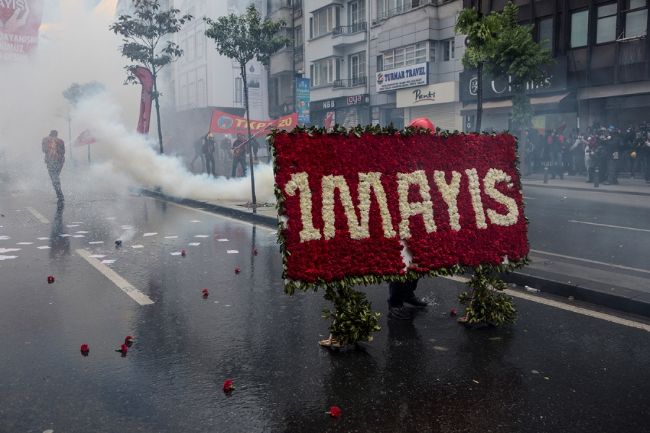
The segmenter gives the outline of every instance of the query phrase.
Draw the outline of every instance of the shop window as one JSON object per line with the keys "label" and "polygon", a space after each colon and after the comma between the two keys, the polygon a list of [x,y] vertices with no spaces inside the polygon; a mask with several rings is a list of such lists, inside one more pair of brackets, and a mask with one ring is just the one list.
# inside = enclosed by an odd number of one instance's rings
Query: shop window
{"label": "shop window", "polygon": [[647,33],[647,4],[646,0],[627,0],[627,11],[624,16],[625,24],[625,32],[624,37],[629,38],[645,36]]}
{"label": "shop window", "polygon": [[455,58],[455,53],[454,38],[452,38],[442,41],[443,45],[443,61],[449,61]]}
{"label": "shop window", "polygon": [[570,48],[583,47],[587,45],[588,37],[588,10],[582,10],[584,11],[575,12],[571,14],[571,25],[570,44]]}
{"label": "shop window", "polygon": [[538,23],[538,41],[541,47],[549,50],[552,52],[554,45],[553,19],[554,17],[548,17],[544,18],[541,18]]}
{"label": "shop window", "polygon": [[611,3],[597,7],[597,13],[596,43],[598,44],[615,41],[616,37],[616,33],[617,3]]}

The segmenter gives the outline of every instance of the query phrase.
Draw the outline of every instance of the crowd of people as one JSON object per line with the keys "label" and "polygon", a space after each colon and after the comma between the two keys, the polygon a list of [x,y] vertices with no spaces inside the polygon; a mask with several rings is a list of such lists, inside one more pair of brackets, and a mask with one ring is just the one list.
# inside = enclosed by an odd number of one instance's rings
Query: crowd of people
{"label": "crowd of people", "polygon": [[[218,176],[216,165],[217,162],[223,167],[230,165],[230,177],[245,177],[247,169],[247,154],[253,153],[254,162],[258,163],[258,158],[259,144],[255,136],[249,141],[244,134],[238,133],[233,141],[228,135],[223,135],[223,137],[218,143],[216,135],[212,133],[208,133],[194,142],[194,156],[190,163],[191,170],[195,172],[199,171],[214,177]],[[195,168],[195,163],[199,160],[201,165],[200,169]]]}
{"label": "crowd of people", "polygon": [[650,184],[650,123],[645,123],[621,129],[613,125],[605,126],[596,123],[583,133],[576,129],[567,134],[565,125],[553,130],[547,130],[543,136],[537,129],[531,129],[526,132],[526,168],[529,173],[538,173],[547,170],[552,179],[558,178],[563,179],[564,175],[584,175],[587,182],[596,182],[617,185],[619,174],[624,173],[632,178],[640,177]]}

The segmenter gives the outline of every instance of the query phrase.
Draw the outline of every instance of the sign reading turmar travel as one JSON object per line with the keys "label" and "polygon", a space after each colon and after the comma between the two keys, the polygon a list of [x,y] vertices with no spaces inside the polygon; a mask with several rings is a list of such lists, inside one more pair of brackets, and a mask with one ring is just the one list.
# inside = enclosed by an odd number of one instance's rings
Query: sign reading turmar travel
{"label": "sign reading turmar travel", "polygon": [[376,73],[376,84],[378,92],[389,91],[409,87],[428,85],[428,63],[422,63],[384,71]]}
{"label": "sign reading turmar travel", "polygon": [[414,107],[426,105],[448,103],[458,101],[458,83],[454,81],[439,83],[427,86],[398,90],[396,93],[396,108]]}

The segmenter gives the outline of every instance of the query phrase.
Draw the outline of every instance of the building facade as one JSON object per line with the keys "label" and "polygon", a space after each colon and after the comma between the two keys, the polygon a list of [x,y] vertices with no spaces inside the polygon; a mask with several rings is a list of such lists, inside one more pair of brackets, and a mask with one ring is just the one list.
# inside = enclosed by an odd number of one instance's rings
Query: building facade
{"label": "building facade", "polygon": [[[563,127],[584,129],[596,123],[621,127],[646,121],[650,103],[650,42],[647,37],[648,21],[647,0],[547,0],[518,0],[521,22],[533,25],[534,35],[539,42],[551,50],[555,62],[549,66],[549,79],[542,85],[528,87],[535,115],[533,121],[534,128],[547,130]],[[511,105],[506,77],[487,77],[485,83],[483,128],[509,129]],[[461,76],[460,87],[466,129],[472,129],[475,106],[476,76],[469,70]],[[482,7],[483,13],[502,9],[506,1],[464,0],[464,7]]]}

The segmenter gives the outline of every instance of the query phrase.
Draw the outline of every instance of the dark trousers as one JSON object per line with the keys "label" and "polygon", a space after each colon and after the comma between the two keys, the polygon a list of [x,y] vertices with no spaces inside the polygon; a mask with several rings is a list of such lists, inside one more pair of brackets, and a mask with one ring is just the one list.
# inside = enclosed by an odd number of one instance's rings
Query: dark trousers
{"label": "dark trousers", "polygon": [[236,176],[237,168],[237,164],[241,165],[242,169],[242,174],[245,178],[246,174],[246,164],[245,155],[240,155],[242,156],[234,157],[233,159],[231,175],[231,177],[235,177]]}
{"label": "dark trousers", "polygon": [[62,192],[60,178],[60,174],[62,170],[63,165],[63,161],[46,161],[47,169],[57,196],[60,200],[64,197]]}
{"label": "dark trousers", "polygon": [[404,301],[413,297],[418,283],[418,279],[402,282],[389,282],[389,297],[388,302],[390,307],[401,307]]}
{"label": "dark trousers", "polygon": [[214,155],[212,154],[206,154],[204,155],[206,166],[206,173],[213,176],[216,176]]}

